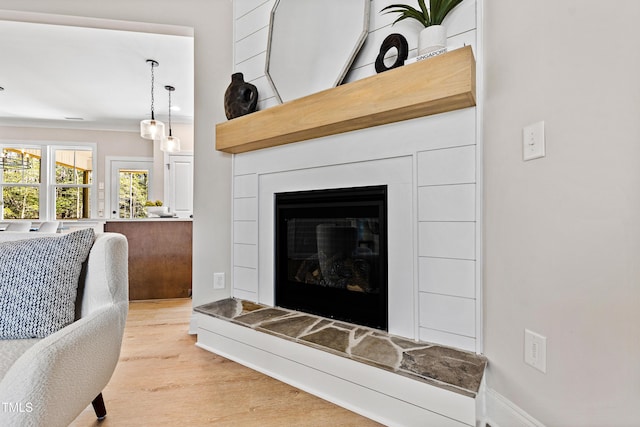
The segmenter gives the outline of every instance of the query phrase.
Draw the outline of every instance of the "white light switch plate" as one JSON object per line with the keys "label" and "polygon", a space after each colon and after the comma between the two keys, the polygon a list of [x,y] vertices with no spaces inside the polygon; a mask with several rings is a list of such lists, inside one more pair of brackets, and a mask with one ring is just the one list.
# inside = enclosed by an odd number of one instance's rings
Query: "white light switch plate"
{"label": "white light switch plate", "polygon": [[525,329],[524,340],[524,360],[527,364],[544,373],[546,373],[546,337],[532,331]]}
{"label": "white light switch plate", "polygon": [[526,161],[544,157],[545,155],[545,143],[544,120],[524,127],[523,130],[523,160]]}

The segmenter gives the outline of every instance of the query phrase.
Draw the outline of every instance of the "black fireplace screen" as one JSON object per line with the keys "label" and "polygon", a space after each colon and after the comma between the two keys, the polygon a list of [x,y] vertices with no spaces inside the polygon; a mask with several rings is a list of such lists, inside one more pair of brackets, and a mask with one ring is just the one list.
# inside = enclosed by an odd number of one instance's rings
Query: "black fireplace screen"
{"label": "black fireplace screen", "polygon": [[276,305],[386,330],[387,326],[387,275],[386,186],[378,186],[276,194]]}

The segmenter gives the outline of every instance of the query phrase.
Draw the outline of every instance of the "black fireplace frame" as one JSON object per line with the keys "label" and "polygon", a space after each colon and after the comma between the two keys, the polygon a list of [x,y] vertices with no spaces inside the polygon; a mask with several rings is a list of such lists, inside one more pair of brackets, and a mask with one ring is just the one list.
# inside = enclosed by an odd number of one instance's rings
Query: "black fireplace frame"
{"label": "black fireplace frame", "polygon": [[[274,195],[275,217],[274,225],[275,247],[274,267],[275,273],[275,305],[282,307],[388,331],[388,270],[387,201],[387,185],[278,193]],[[366,293],[289,281],[287,274],[288,256],[276,256],[287,249],[287,231],[286,220],[293,216],[297,218],[315,218],[324,213],[327,218],[338,217],[371,217],[372,211],[379,220],[379,255],[377,285],[378,292]]]}

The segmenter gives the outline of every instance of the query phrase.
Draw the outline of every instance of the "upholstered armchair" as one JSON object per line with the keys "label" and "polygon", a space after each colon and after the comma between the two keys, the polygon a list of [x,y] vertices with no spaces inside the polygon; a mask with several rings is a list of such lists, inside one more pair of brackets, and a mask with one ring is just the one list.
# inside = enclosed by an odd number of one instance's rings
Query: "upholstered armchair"
{"label": "upholstered armchair", "polygon": [[[101,392],[110,379],[118,361],[128,308],[128,249],[126,237],[115,233],[97,234],[82,265],[71,323],[44,337],[14,339],[6,332],[15,321],[1,319],[0,329],[4,335],[0,342],[0,426],[68,426],[89,404],[93,402],[98,418],[103,418],[106,413]],[[8,262],[6,256],[16,244],[23,244],[27,241],[14,242],[23,239],[65,239],[67,235],[48,235],[41,233],[20,233],[0,232],[0,271],[6,272]],[[13,285],[9,281],[0,279],[2,295],[6,295],[5,290]],[[42,258],[37,249],[33,249],[34,257]],[[3,316],[9,316],[4,309]]]}

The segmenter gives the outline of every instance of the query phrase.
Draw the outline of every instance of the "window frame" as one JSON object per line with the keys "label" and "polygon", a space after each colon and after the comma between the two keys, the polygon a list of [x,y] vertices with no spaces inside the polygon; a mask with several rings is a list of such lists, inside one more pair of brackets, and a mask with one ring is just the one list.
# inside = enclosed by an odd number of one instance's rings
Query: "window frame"
{"label": "window frame", "polygon": [[[0,140],[0,150],[5,148],[30,149],[39,149],[41,153],[40,166],[40,184],[23,184],[5,183],[0,179],[0,188],[10,185],[37,187],[39,191],[39,217],[36,221],[49,221],[56,220],[56,189],[60,187],[67,188],[72,187],[89,188],[89,203],[90,215],[88,219],[97,219],[97,193],[96,189],[97,175],[97,156],[98,152],[96,143],[86,142],[38,141]],[[57,184],[55,178],[55,150],[71,150],[92,151],[92,184]],[[9,219],[4,219],[3,212],[0,212],[0,221],[12,221]],[[65,219],[65,221],[73,221],[81,219]]]}
{"label": "window frame", "polygon": [[[39,181],[37,184],[19,183],[4,183],[4,173],[0,173],[0,197],[4,197],[2,190],[6,187],[12,187],[35,188],[38,190],[38,218],[32,220],[40,222],[45,214],[43,211],[43,206],[46,202],[47,195],[45,190],[46,188],[43,184],[43,170],[44,168],[43,163],[47,161],[45,151],[41,145],[33,143],[8,143],[0,142],[0,151],[6,148],[27,150],[32,149],[40,150],[40,160]],[[0,220],[5,221],[10,221],[14,219],[4,219],[4,209],[0,213]],[[4,201],[3,198],[0,201],[0,206],[4,207]]]}
{"label": "window frame", "polygon": [[105,178],[106,186],[105,191],[107,195],[105,217],[111,219],[121,219],[119,216],[119,196],[118,192],[119,184],[119,169],[144,169],[149,171],[148,194],[153,194],[153,190],[155,177],[155,166],[153,157],[137,156],[105,156]]}
{"label": "window frame", "polygon": [[[53,220],[57,220],[56,203],[56,190],[60,188],[85,188],[89,189],[89,210],[90,214],[88,218],[76,218],[62,219],[66,221],[72,221],[82,219],[91,219],[95,217],[94,211],[96,207],[94,199],[96,198],[95,193],[96,169],[97,164],[95,147],[90,147],[90,144],[57,144],[48,146],[49,163],[48,174],[49,174],[47,187],[48,197],[52,202],[47,204],[48,214]],[[92,160],[91,179],[91,184],[71,184],[67,183],[59,184],[56,181],[56,151],[90,151]]]}

